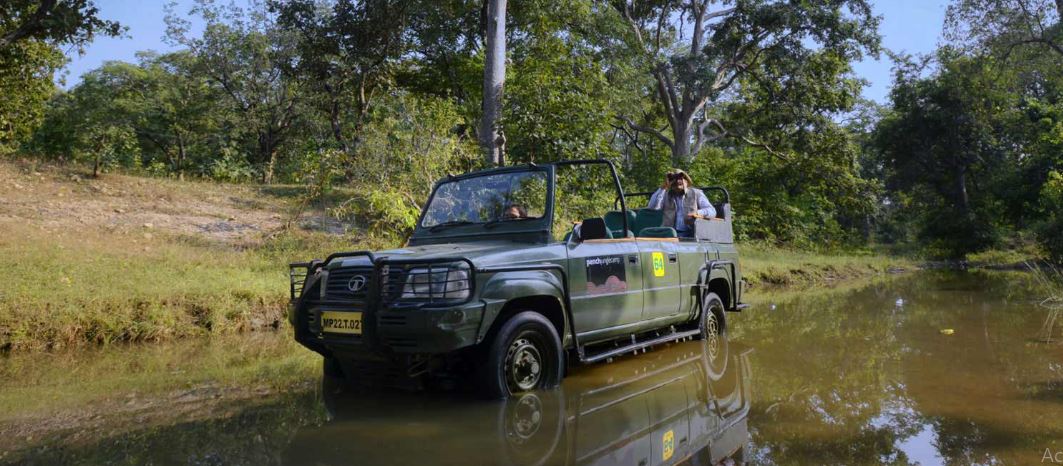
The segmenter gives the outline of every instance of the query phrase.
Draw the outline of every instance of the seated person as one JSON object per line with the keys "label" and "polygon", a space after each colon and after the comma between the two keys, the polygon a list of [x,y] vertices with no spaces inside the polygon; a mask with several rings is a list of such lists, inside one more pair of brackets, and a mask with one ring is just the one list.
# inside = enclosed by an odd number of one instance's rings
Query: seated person
{"label": "seated person", "polygon": [[511,204],[506,207],[502,214],[502,219],[507,220],[511,220],[522,219],[527,218],[527,211],[522,205],[518,204]]}
{"label": "seated person", "polygon": [[674,228],[680,237],[694,237],[694,222],[695,218],[715,218],[716,211],[703,192],[693,187],[691,177],[681,169],[674,169],[666,174],[665,182],[650,198],[647,208],[664,211],[662,226]]}

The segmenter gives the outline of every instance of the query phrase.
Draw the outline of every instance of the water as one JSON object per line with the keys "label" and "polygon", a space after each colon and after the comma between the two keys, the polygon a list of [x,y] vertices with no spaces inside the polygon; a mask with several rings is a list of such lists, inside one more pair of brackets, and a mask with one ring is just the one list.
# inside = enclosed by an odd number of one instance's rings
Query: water
{"label": "water", "polygon": [[500,402],[479,401],[459,393],[370,393],[345,391],[319,376],[318,359],[277,334],[165,345],[10,357],[0,363],[0,463],[239,464],[517,464],[882,464],[1049,464],[1063,452],[1063,347],[1058,323],[1051,343],[1043,342],[1042,326],[1051,311],[1040,307],[1029,277],[1021,274],[920,272],[841,288],[778,292],[760,291],[751,310],[729,316],[730,337],[725,346],[712,348],[701,342],[676,343],[639,355],[574,370],[560,389]]}

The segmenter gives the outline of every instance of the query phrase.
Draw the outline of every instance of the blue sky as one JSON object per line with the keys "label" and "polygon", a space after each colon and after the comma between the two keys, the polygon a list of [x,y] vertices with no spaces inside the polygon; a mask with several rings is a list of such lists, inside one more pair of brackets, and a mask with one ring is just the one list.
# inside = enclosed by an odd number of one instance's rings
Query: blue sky
{"label": "blue sky", "polygon": [[[79,56],[76,50],[70,50],[67,54],[70,59],[65,76],[67,89],[76,84],[82,74],[98,67],[105,61],[112,60],[135,61],[135,52],[143,50],[167,51],[173,49],[162,41],[165,31],[163,1],[123,0],[95,0],[104,18],[118,21],[129,28],[125,38],[99,38],[86,47],[84,55]],[[947,1],[942,0],[881,0],[875,2],[875,12],[883,17],[880,32],[885,46],[890,49],[910,53],[928,53],[934,50],[939,40]],[[877,60],[869,59],[855,65],[856,73],[870,82],[870,86],[864,89],[864,96],[885,104],[891,79],[891,62],[884,56]],[[185,13],[191,4],[191,0],[179,0],[178,12]]]}

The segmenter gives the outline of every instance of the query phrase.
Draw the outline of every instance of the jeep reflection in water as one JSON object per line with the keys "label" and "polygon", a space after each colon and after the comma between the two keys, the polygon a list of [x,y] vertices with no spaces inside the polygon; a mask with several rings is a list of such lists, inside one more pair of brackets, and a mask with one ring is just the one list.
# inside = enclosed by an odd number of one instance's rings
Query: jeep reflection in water
{"label": "jeep reflection in water", "polygon": [[[726,329],[724,311],[741,311],[741,275],[732,233],[728,193],[723,188],[702,188],[720,198],[716,205],[719,219],[696,219],[694,238],[678,238],[673,228],[662,227],[662,211],[629,209],[614,166],[606,160],[583,160],[500,168],[447,177],[436,184],[406,248],[372,252],[366,251],[335,253],[325,259],[290,265],[292,303],[289,314],[297,342],[324,356],[324,372],[360,385],[418,386],[427,381],[453,384],[472,379],[485,395],[496,398],[559,384],[569,363],[594,363],[670,341],[692,338],[717,339]],[[555,204],[559,168],[600,169],[609,173],[612,185],[599,188],[616,192],[615,210],[603,211],[573,226],[568,233],[555,235],[553,225],[563,207]]]}

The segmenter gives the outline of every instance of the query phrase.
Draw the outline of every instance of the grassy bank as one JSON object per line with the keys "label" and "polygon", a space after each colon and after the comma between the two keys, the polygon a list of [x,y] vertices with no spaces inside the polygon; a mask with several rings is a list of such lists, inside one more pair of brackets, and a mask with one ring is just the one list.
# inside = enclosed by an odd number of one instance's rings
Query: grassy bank
{"label": "grassy bank", "polygon": [[755,289],[760,286],[808,286],[869,277],[894,272],[917,269],[918,265],[914,260],[870,252],[835,252],[831,253],[799,251],[776,247],[760,243],[739,244],[743,276]]}
{"label": "grassy bank", "polygon": [[[395,246],[384,240],[372,240],[363,235],[340,234],[317,212],[300,205],[300,189],[161,180],[114,175],[92,180],[72,169],[0,163],[0,266],[8,273],[0,290],[0,352],[56,348],[87,343],[152,342],[203,335],[216,335],[282,327],[287,299],[287,262],[325,256],[331,251]],[[876,255],[829,255],[785,250],[758,244],[740,245],[745,276],[755,289],[767,285],[800,286],[882,274],[892,269],[915,267],[908,261]],[[323,228],[304,225],[307,217],[318,219]],[[290,229],[293,212],[302,210],[304,215]]]}

